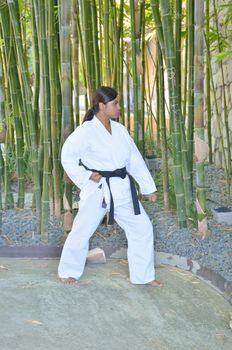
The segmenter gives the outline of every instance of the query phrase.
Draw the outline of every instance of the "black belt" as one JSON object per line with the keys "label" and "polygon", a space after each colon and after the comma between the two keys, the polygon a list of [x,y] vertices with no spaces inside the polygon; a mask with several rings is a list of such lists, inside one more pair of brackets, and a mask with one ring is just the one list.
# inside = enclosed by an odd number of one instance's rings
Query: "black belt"
{"label": "black belt", "polygon": [[113,171],[104,171],[92,169],[90,169],[83,164],[81,160],[80,159],[79,164],[79,165],[83,166],[85,169],[90,171],[99,173],[101,176],[106,178],[106,181],[109,189],[110,195],[110,207],[108,224],[113,224],[114,222],[114,203],[109,180],[112,177],[119,177],[123,179],[128,175],[130,183],[130,187],[131,191],[132,199],[134,210],[135,215],[139,215],[141,213],[140,210],[136,189],[134,181],[131,175],[127,173],[126,168],[126,167],[121,168]]}

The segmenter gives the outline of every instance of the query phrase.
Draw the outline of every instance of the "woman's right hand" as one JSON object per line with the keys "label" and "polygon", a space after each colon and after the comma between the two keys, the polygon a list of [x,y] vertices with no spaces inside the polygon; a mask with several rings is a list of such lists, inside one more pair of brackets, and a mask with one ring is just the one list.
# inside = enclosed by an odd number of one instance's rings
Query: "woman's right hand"
{"label": "woman's right hand", "polygon": [[102,174],[101,176],[98,172],[92,172],[91,176],[90,177],[91,180],[98,183],[101,179],[102,178]]}

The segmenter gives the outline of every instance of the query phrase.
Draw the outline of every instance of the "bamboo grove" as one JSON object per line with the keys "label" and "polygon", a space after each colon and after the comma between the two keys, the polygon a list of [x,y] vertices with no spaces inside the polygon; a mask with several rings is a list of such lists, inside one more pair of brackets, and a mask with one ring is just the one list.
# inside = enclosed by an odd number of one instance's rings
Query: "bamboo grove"
{"label": "bamboo grove", "polygon": [[[117,0],[0,0],[0,131],[1,141],[4,146],[0,150],[0,210],[14,207],[23,208],[28,178],[33,183],[33,204],[38,220],[38,229],[44,241],[48,239],[48,216],[72,215],[72,201],[73,185],[66,180],[60,164],[60,152],[62,144],[75,127],[81,123],[83,113],[90,105],[94,90],[101,85],[113,86],[119,91],[121,108],[121,122],[125,124],[139,147],[142,154],[146,157],[150,143],[153,152],[159,153],[162,160],[162,190],[165,210],[170,208],[170,187],[173,180],[176,207],[179,226],[184,228],[197,212],[199,229],[202,235],[207,235],[206,202],[204,180],[204,163],[208,156],[212,162],[211,131],[211,112],[210,89],[215,93],[211,70],[212,44],[216,53],[222,54],[224,50],[218,29],[216,0],[209,15],[209,0],[163,0],[159,1]],[[231,174],[231,154],[223,154],[229,189]],[[13,174],[17,183],[17,199],[15,204],[12,189]],[[225,141],[221,135],[222,149],[225,149],[223,142],[230,146],[228,122]],[[207,118],[208,136],[204,141],[204,118]],[[206,94],[203,89],[204,69],[206,73]],[[207,112],[204,116],[204,93],[206,97]],[[212,40],[212,26],[215,34]],[[221,120],[218,115],[218,128]],[[84,106],[80,104],[81,95]],[[226,111],[226,98],[224,102]]]}

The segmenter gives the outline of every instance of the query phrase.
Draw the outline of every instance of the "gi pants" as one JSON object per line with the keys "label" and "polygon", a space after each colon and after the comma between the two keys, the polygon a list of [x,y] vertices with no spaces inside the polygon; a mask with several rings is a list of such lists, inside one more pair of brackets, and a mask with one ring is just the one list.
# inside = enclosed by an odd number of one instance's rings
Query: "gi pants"
{"label": "gi pants", "polygon": [[[155,279],[154,258],[153,233],[153,228],[149,218],[140,203],[141,214],[135,216],[132,201],[119,206],[115,205],[114,212],[114,219],[125,232],[127,238],[128,244],[127,254],[128,260],[130,281],[135,284],[145,284]],[[89,240],[96,230],[106,213],[106,209],[102,207],[103,193],[102,189],[98,189],[85,200],[80,200],[79,205],[79,210],[74,220],[71,232],[69,234],[64,245],[58,269],[58,276],[62,278],[72,277],[78,280],[83,273],[89,248]]]}

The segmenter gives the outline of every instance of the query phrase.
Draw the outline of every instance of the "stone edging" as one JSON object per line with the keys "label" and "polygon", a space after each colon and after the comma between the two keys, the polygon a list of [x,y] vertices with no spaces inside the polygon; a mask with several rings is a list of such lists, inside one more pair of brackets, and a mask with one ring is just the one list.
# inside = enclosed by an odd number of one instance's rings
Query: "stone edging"
{"label": "stone edging", "polygon": [[[213,287],[218,289],[228,301],[232,304],[232,283],[228,281],[220,275],[214,271],[206,267],[201,266],[198,262],[182,256],[161,252],[156,252],[156,265],[167,265],[179,268],[179,269],[191,272],[195,275],[202,279]],[[120,258],[124,259],[127,257],[126,252],[126,248],[121,248],[121,249],[110,254],[110,258]]]}
{"label": "stone edging", "polygon": [[211,269],[200,265],[198,262],[182,256],[176,255],[160,252],[158,252],[156,258],[157,264],[169,265],[175,267],[191,272],[220,291],[227,300],[232,304],[232,282],[227,281],[225,278]]}
{"label": "stone edging", "polygon": [[[179,268],[179,269],[191,272],[195,275],[207,282],[212,286],[217,288],[232,305],[232,283],[228,281],[220,275],[212,270],[208,268],[201,266],[198,262],[182,256],[161,252],[156,252],[156,265],[167,265]],[[62,246],[57,246],[53,247],[49,246],[37,245],[39,246],[4,246],[0,247],[0,257],[30,258],[56,258],[60,256],[62,250]],[[107,246],[102,248],[103,249],[107,258],[123,259],[127,259],[127,248],[121,248],[117,250],[115,247]]]}

